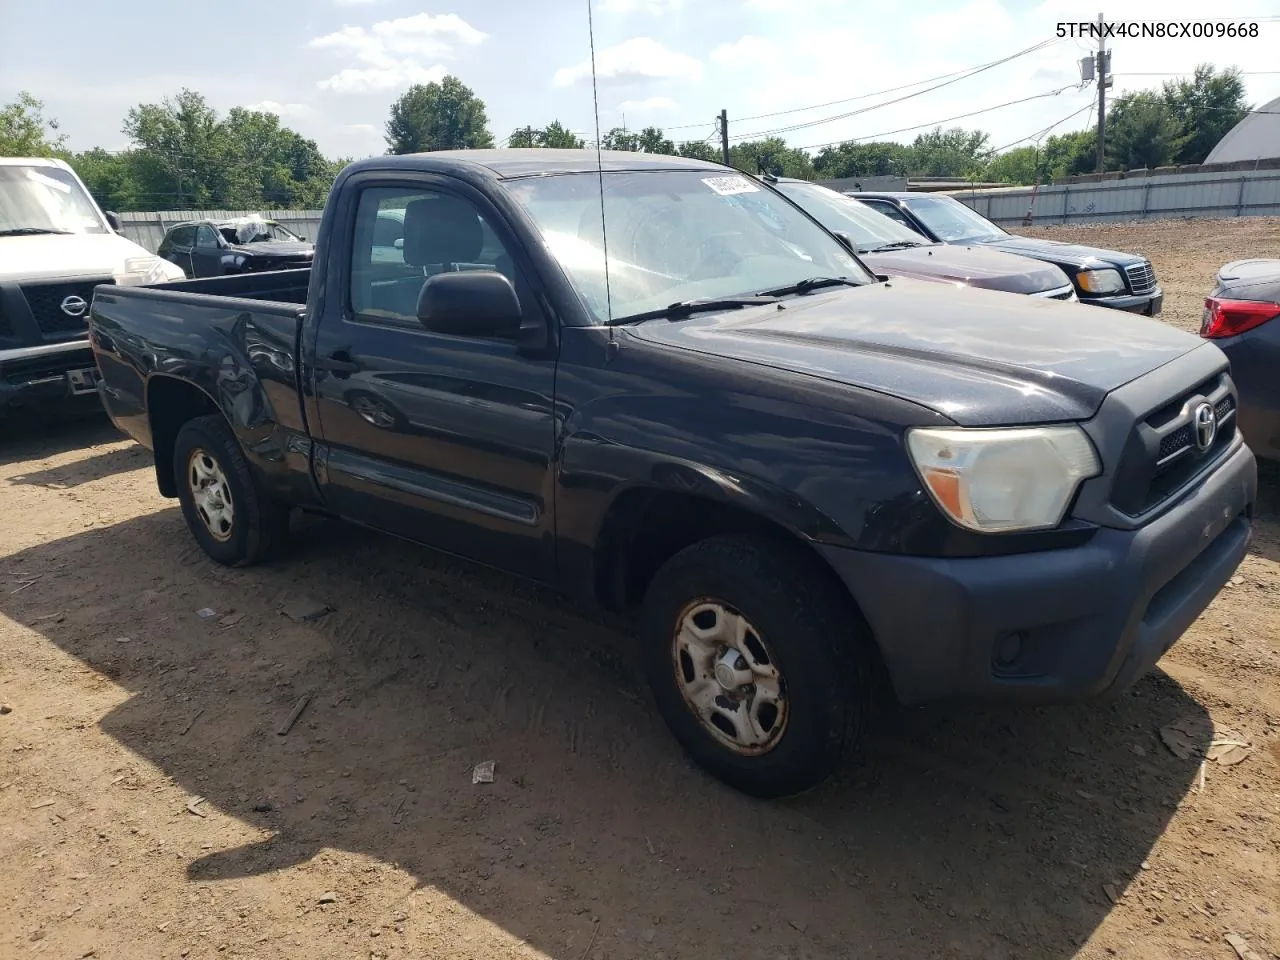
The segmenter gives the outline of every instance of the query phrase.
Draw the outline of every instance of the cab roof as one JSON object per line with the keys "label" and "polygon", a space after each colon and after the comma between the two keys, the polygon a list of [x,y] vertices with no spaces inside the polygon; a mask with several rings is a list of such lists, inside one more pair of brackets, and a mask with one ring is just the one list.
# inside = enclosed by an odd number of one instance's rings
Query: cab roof
{"label": "cab roof", "polygon": [[598,167],[606,172],[672,170],[723,172],[730,170],[721,164],[669,155],[615,151],[576,150],[566,149],[513,148],[508,149],[435,151],[427,153],[375,157],[355,162],[347,169],[351,172],[362,170],[431,170],[459,172],[464,169],[474,172],[485,172],[500,179],[563,174],[596,172]]}

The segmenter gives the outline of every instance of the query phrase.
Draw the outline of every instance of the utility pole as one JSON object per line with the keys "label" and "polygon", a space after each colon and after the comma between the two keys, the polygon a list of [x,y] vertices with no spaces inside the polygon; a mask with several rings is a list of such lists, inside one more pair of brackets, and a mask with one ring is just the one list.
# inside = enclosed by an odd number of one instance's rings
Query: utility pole
{"label": "utility pole", "polygon": [[730,154],[728,138],[727,115],[727,110],[722,109],[719,116],[719,122],[721,138],[722,152],[722,158],[724,165],[730,166]]}
{"label": "utility pole", "polygon": [[1105,103],[1108,72],[1108,58],[1105,47],[1104,15],[1100,12],[1098,18],[1099,28],[1097,62],[1095,74],[1098,88],[1098,113],[1096,145],[1097,149],[1096,162],[1096,170],[1098,174],[1104,173],[1105,153]]}

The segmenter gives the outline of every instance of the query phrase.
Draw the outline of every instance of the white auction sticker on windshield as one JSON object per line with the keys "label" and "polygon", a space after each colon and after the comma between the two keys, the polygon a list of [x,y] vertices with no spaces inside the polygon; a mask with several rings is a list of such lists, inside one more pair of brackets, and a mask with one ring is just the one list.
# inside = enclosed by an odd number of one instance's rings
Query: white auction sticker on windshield
{"label": "white auction sticker on windshield", "polygon": [[721,176],[717,177],[703,178],[701,181],[721,196],[730,196],[749,193],[758,192],[759,188],[751,183],[747,178],[740,176]]}

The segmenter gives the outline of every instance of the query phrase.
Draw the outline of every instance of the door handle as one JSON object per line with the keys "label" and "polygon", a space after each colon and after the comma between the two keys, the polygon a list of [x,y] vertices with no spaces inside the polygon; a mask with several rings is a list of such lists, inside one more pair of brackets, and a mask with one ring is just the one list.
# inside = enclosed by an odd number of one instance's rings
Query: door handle
{"label": "door handle", "polygon": [[318,369],[326,370],[338,375],[348,375],[359,372],[361,368],[359,364],[351,360],[349,354],[345,351],[339,351],[329,357],[317,359],[316,364]]}

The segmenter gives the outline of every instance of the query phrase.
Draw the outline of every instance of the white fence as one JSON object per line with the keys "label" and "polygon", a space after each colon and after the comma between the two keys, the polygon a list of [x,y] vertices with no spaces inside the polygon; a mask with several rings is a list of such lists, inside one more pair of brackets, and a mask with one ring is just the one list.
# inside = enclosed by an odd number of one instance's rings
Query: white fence
{"label": "white fence", "polygon": [[1280,170],[1262,169],[1253,171],[1127,175],[1121,179],[992,190],[950,191],[951,195],[997,223],[1005,225],[1034,224],[1054,224],[1196,217],[1280,216]]}
{"label": "white fence", "polygon": [[265,219],[276,220],[294,233],[314,241],[321,217],[321,211],[268,211],[264,210],[244,211],[215,210],[211,211],[167,211],[152,213],[131,212],[118,214],[121,221],[123,235],[152,252],[156,251],[168,228],[179,222],[205,219],[224,220],[253,215],[260,215]]}

